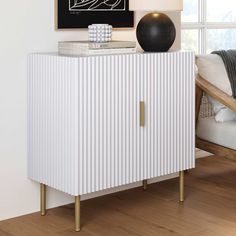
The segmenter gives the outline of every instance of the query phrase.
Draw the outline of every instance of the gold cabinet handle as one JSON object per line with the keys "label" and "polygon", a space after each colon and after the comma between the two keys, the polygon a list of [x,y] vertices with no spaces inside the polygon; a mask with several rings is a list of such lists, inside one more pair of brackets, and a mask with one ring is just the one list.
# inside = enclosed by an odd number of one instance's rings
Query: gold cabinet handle
{"label": "gold cabinet handle", "polygon": [[140,101],[140,126],[143,127],[145,126],[145,105],[144,101]]}

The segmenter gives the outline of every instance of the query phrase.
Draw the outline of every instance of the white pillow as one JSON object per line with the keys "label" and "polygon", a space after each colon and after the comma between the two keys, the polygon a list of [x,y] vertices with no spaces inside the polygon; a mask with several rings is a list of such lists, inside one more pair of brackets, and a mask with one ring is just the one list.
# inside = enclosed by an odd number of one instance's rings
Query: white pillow
{"label": "white pillow", "polygon": [[199,75],[215,86],[229,95],[232,96],[232,91],[230,82],[225,68],[224,63],[220,56],[219,56],[215,54],[208,54],[206,55],[200,55],[196,56],[196,64],[198,68],[198,71]]}
{"label": "white pillow", "polygon": [[207,95],[207,97],[209,101],[212,105],[213,111],[215,115],[215,118],[216,122],[220,122],[235,121],[236,119],[236,112],[233,111],[222,104],[216,100],[211,97],[212,96]]}
{"label": "white pillow", "polygon": [[[218,88],[223,91],[230,96],[232,96],[232,90],[230,82],[225,68],[224,63],[220,56],[219,56],[215,54],[210,54],[206,55],[200,55],[196,56],[196,64],[198,68],[198,71],[199,75]],[[215,120],[218,122],[224,122],[236,120],[236,112],[234,112],[225,106],[209,96],[208,97],[209,101],[212,105],[213,111],[215,115]]]}
{"label": "white pillow", "polygon": [[225,107],[225,106],[216,100],[211,97],[212,96],[207,95],[207,98],[211,105],[212,105],[213,113],[216,114],[221,110],[227,107]]}
{"label": "white pillow", "polygon": [[236,121],[236,112],[233,111],[228,108],[224,108],[222,109],[215,115],[215,119],[217,122],[221,122]]}

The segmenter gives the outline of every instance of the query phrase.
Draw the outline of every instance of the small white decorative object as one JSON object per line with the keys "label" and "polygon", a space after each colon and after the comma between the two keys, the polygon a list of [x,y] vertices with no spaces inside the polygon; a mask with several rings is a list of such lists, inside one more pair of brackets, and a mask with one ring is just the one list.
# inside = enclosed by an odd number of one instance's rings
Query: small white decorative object
{"label": "small white decorative object", "polygon": [[112,26],[107,24],[93,24],[88,27],[89,29],[89,41],[94,42],[107,42],[111,41],[112,37]]}

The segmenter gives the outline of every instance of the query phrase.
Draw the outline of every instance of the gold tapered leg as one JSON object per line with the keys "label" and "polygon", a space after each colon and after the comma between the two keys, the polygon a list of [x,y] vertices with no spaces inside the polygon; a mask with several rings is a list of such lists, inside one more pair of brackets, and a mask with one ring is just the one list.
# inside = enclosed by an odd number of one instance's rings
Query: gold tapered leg
{"label": "gold tapered leg", "polygon": [[143,180],[143,190],[146,190],[148,185],[148,184],[147,180]]}
{"label": "gold tapered leg", "polygon": [[75,231],[78,232],[80,231],[80,196],[76,196],[75,199]]}
{"label": "gold tapered leg", "polygon": [[180,171],[179,174],[179,194],[180,202],[184,202],[184,171]]}
{"label": "gold tapered leg", "polygon": [[45,185],[41,183],[40,186],[40,208],[41,216],[45,216],[46,214],[46,185]]}

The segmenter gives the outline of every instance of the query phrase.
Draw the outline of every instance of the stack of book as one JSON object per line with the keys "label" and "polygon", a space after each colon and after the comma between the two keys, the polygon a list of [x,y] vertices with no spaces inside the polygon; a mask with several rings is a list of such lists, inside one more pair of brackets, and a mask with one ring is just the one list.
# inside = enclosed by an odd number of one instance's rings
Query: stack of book
{"label": "stack of book", "polygon": [[80,56],[98,55],[109,54],[116,54],[131,53],[135,53],[136,51],[136,43],[131,41],[113,41],[100,43],[96,42],[82,41],[65,41],[63,42],[59,42],[58,44],[58,48],[59,54],[63,55]]}

